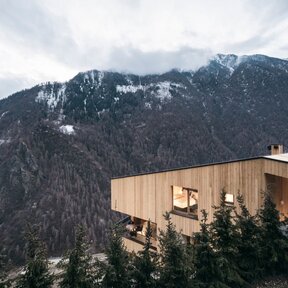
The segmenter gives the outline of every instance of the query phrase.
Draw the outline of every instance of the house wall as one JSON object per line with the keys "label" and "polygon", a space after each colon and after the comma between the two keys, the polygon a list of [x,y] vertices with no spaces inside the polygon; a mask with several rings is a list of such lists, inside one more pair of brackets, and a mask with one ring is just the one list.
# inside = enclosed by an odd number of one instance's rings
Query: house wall
{"label": "house wall", "polygon": [[288,167],[287,163],[276,161],[265,161],[264,171],[265,173],[267,189],[272,193],[273,200],[277,208],[281,214],[282,220],[284,217],[288,217]]}
{"label": "house wall", "polygon": [[269,174],[278,176],[288,178],[288,163],[286,162],[275,161],[267,159],[265,159],[264,166],[264,173],[268,173]]}
{"label": "house wall", "polygon": [[[172,211],[172,186],[174,185],[189,188],[197,189],[199,198],[198,205],[199,219],[201,209],[206,209],[211,220],[213,213],[212,205],[218,205],[220,192],[223,188],[228,193],[233,194],[235,204],[238,191],[244,195],[246,204],[251,213],[255,213],[262,203],[261,191],[266,190],[265,173],[276,173],[288,176],[287,163],[283,169],[271,163],[276,161],[259,158],[260,159],[245,160],[234,162],[204,166],[164,172],[113,179],[112,184],[111,207],[112,209],[126,214],[157,223],[157,228],[165,229],[165,221],[162,215],[167,211]],[[171,214],[172,221],[176,224],[177,229],[189,237],[193,232],[199,231],[199,221],[194,219],[173,214]]]}

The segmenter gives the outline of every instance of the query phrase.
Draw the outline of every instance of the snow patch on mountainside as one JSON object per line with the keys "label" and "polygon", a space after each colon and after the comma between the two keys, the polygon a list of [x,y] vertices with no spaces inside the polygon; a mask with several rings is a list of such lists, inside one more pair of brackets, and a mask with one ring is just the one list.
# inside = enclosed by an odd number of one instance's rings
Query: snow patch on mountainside
{"label": "snow patch on mountainside", "polygon": [[0,146],[3,144],[10,143],[11,140],[9,139],[0,139]]}
{"label": "snow patch on mountainside", "polygon": [[69,135],[74,135],[75,133],[74,126],[72,125],[63,125],[59,127],[59,131],[64,134]]}
{"label": "snow patch on mountainside", "polygon": [[102,85],[102,83],[104,76],[104,72],[102,71],[93,70],[85,72],[84,73],[84,79],[93,84],[98,88]]}
{"label": "snow patch on mountainside", "polygon": [[162,101],[165,99],[171,99],[172,97],[171,91],[177,91],[177,88],[184,88],[185,90],[185,86],[182,84],[176,83],[174,82],[164,81],[156,84],[157,93],[158,94],[154,95]]}
{"label": "snow patch on mountainside", "polygon": [[230,72],[230,74],[232,74],[237,66],[241,63],[242,58],[235,55],[231,54],[228,55],[218,54],[211,59],[213,60],[222,66],[228,68]]}
{"label": "snow patch on mountainside", "polygon": [[134,86],[136,85],[116,85],[116,90],[117,92],[126,94],[127,93],[135,93],[139,90],[144,90],[144,86],[140,85]]}
{"label": "snow patch on mountainside", "polygon": [[6,114],[10,111],[7,111],[3,112],[0,116],[0,121]]}
{"label": "snow patch on mountainside", "polygon": [[161,101],[165,99],[172,99],[171,90],[175,90],[178,88],[186,88],[181,84],[167,81],[163,81],[158,83],[146,85],[135,85],[131,84],[127,85],[116,85],[116,91],[120,93],[121,94],[132,93],[136,93],[138,90],[147,91],[154,88],[157,91],[154,94],[156,98],[160,99]]}
{"label": "snow patch on mountainside", "polygon": [[87,112],[87,98],[85,98],[83,102],[84,106],[84,110],[86,114]]}
{"label": "snow patch on mountainside", "polygon": [[95,83],[95,75],[94,70],[90,70],[92,71],[88,71],[83,73],[84,75],[84,80],[86,80],[92,83]]}
{"label": "snow patch on mountainside", "polygon": [[[133,85],[133,81],[131,79],[128,75],[125,75],[125,80],[130,84],[128,85]],[[141,84],[141,83],[140,82],[140,84]]]}
{"label": "snow patch on mountainside", "polygon": [[157,94],[155,96],[161,100],[162,102],[165,99],[171,99],[172,97],[171,93],[170,92],[171,82],[165,81],[163,82],[161,82],[156,85],[157,90]]}
{"label": "snow patch on mountainside", "polygon": [[101,71],[99,72],[98,73],[98,86],[97,84],[98,88],[102,85],[102,82],[104,77],[104,73],[105,72]]}
{"label": "snow patch on mountainside", "polygon": [[62,84],[60,88],[61,89],[53,89],[55,88],[54,84],[52,87],[45,85],[42,88],[38,93],[38,94],[35,99],[35,101],[39,103],[43,102],[47,104],[48,108],[53,111],[57,106],[61,102],[63,107],[63,104],[66,100],[65,92],[66,88],[66,84]]}

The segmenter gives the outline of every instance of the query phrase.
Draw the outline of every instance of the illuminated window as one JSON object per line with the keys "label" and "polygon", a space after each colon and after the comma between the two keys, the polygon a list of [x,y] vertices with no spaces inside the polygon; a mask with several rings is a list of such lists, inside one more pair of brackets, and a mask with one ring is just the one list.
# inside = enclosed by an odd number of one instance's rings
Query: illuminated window
{"label": "illuminated window", "polygon": [[177,186],[173,186],[173,208],[174,210],[183,211],[187,211],[188,204],[187,191],[185,190],[181,187]]}
{"label": "illuminated window", "polygon": [[174,211],[184,213],[189,215],[193,217],[194,218],[198,219],[198,191],[194,189],[181,187],[179,186],[172,186],[173,194],[173,209]]}
{"label": "illuminated window", "polygon": [[228,204],[234,204],[234,196],[235,195],[226,193],[225,196],[225,203]]}

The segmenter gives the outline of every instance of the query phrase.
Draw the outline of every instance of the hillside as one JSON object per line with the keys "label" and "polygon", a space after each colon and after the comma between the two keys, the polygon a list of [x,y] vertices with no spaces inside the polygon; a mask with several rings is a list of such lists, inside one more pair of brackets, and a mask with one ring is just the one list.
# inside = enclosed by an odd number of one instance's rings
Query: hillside
{"label": "hillside", "polygon": [[141,76],[94,70],[79,74],[66,83],[45,83],[15,94],[0,102],[0,249],[16,262],[23,257],[23,232],[26,221],[40,223],[42,235],[47,244],[50,256],[57,256],[70,247],[73,237],[73,225],[80,222],[88,226],[89,236],[95,243],[96,250],[100,251],[105,243],[105,231],[118,216],[110,212],[110,177],[115,176],[232,159],[266,154],[266,146],[270,143],[288,143],[288,131],[285,126],[288,121],[288,61],[260,55],[247,56],[217,55],[207,65],[195,71],[183,71],[173,70],[164,74]]}

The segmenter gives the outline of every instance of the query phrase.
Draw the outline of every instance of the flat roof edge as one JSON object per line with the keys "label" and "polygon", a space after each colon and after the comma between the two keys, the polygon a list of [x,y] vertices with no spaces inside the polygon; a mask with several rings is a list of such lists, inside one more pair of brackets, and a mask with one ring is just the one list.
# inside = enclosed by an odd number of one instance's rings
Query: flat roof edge
{"label": "flat roof edge", "polygon": [[246,161],[263,159],[266,160],[270,160],[283,163],[287,163],[288,164],[287,160],[277,158],[273,158],[273,156],[271,155],[267,155],[265,156],[259,156],[248,158],[238,159],[220,162],[209,163],[197,165],[182,167],[165,169],[156,171],[137,173],[129,175],[111,177],[111,180],[125,178],[139,176],[154,174],[182,170],[190,169],[195,168],[199,168],[209,166],[227,164],[231,163],[238,162]]}
{"label": "flat roof edge", "polygon": [[237,162],[241,162],[246,161],[263,159],[272,160],[276,161],[285,162],[285,161],[278,160],[269,158],[267,158],[264,156],[259,156],[255,157],[247,158],[231,160],[220,162],[209,163],[196,165],[190,166],[186,166],[182,167],[165,169],[161,170],[148,172],[138,173],[133,174],[129,175],[119,176],[111,177],[111,180],[125,178],[139,176],[154,174],[162,173],[166,172],[170,172],[174,171],[183,170],[194,168],[199,168],[209,166],[227,164]]}

